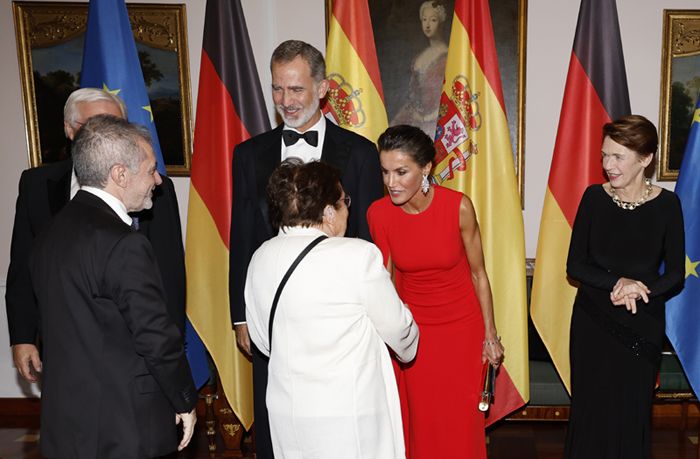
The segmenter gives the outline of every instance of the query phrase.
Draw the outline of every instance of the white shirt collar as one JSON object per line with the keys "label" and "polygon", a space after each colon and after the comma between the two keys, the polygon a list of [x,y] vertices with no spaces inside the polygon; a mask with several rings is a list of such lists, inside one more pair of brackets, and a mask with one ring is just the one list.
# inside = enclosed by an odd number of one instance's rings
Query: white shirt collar
{"label": "white shirt collar", "polygon": [[77,178],[75,171],[75,168],[72,168],[71,180],[70,189],[69,200],[72,200],[80,189],[80,185]]}
{"label": "white shirt collar", "polygon": [[117,198],[104,190],[88,186],[82,186],[80,189],[90,193],[96,196],[105,202],[119,217],[123,222],[131,227],[133,219],[129,216],[125,205]]}
{"label": "white shirt collar", "polygon": [[[307,163],[316,160],[320,160],[321,158],[326,129],[326,118],[322,113],[320,119],[312,126],[307,131],[314,130],[318,132],[318,143],[316,147],[314,147],[308,144],[304,140],[300,140],[296,143],[287,147],[282,139],[281,141],[281,160],[284,160],[290,157],[298,157]],[[296,132],[302,132],[297,129],[284,125],[283,129],[292,130]]]}

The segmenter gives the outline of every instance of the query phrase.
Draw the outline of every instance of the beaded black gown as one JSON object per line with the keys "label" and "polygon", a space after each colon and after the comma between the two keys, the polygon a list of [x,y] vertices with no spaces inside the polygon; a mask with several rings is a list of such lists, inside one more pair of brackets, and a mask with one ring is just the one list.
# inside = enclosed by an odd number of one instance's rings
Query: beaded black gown
{"label": "beaded black gown", "polygon": [[[680,202],[674,193],[664,190],[656,197],[630,211],[619,207],[600,185],[592,185],[584,192],[573,227],[566,272],[579,286],[573,309],[570,339],[572,403],[564,457],[572,459],[621,459],[650,457],[651,409],[655,381],[659,366],[665,330],[665,301],[682,288],[685,273],[684,231]],[[650,289],[649,304],[637,300],[637,314],[632,314],[623,306],[613,306],[609,294],[620,277],[640,280]]]}

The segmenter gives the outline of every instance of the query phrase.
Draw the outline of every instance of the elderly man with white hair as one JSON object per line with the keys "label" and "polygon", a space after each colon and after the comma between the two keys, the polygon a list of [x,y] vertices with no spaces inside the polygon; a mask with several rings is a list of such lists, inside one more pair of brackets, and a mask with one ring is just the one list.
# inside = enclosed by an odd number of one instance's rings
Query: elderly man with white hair
{"label": "elderly man with white hair", "polygon": [[[14,363],[20,375],[29,382],[36,382],[42,366],[37,340],[39,320],[37,306],[30,280],[27,263],[35,238],[45,229],[52,217],[60,211],[76,194],[81,186],[75,174],[72,160],[68,159],[23,171],[20,179],[11,246],[10,264],[7,277],[6,302],[10,340]],[[172,180],[162,176],[163,183],[154,190],[153,208],[134,214],[138,223],[138,230],[150,240],[155,253],[166,294],[168,312],[184,338],[185,308],[185,279],[184,254],[178,206]],[[64,130],[67,138],[72,140],[83,124],[94,115],[107,114],[122,118],[127,118],[126,108],[119,97],[100,89],[82,88],[71,93],[64,107]]]}

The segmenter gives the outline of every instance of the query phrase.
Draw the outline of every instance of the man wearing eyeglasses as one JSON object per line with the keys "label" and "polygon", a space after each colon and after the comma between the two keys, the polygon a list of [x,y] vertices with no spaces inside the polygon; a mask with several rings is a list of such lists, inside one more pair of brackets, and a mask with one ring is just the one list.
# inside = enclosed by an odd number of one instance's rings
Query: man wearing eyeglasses
{"label": "man wearing eyeglasses", "polygon": [[349,212],[346,236],[371,240],[366,220],[366,211],[371,203],[382,196],[383,188],[378,153],[374,144],[363,137],[335,125],[324,117],[320,109],[320,102],[326,95],[329,85],[325,77],[325,64],[322,54],[313,46],[297,40],[288,40],[279,45],[273,53],[271,61],[273,101],[283,123],[273,130],[254,137],[236,147],[233,162],[233,204],[231,225],[229,287],[231,315],[239,348],[253,359],[256,454],[259,459],[273,458],[265,402],[265,389],[267,385],[267,366],[265,357],[250,344],[245,315],[244,288],[248,266],[254,252],[261,244],[275,235],[269,221],[265,190],[271,173],[281,161],[290,157],[297,157],[307,162],[317,159],[330,164],[342,171],[342,184],[345,192],[353,197],[353,206]]}

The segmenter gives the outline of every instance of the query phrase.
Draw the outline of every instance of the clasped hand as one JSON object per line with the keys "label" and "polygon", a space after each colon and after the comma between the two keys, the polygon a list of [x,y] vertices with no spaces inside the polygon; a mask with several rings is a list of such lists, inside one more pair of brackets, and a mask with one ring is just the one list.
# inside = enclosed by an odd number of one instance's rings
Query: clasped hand
{"label": "clasped hand", "polygon": [[618,280],[610,294],[610,298],[612,303],[617,306],[621,306],[624,305],[632,314],[636,314],[637,310],[636,300],[637,302],[640,298],[646,303],[650,302],[648,296],[651,292],[645,284],[640,281],[635,280],[622,277]]}

